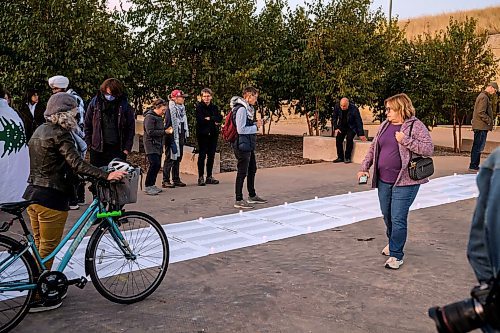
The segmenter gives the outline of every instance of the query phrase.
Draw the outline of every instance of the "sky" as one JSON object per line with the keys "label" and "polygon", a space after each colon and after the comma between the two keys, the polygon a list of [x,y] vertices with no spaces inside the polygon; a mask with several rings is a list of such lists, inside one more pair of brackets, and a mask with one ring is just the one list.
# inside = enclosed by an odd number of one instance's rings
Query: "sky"
{"label": "sky", "polygon": [[[483,8],[491,6],[500,6],[500,0],[416,0],[392,0],[393,6],[393,17],[397,15],[402,19],[427,15],[434,15],[449,12],[472,9]],[[386,15],[388,15],[389,1],[391,0],[373,0],[372,8],[382,7]],[[304,4],[304,0],[287,0],[291,8]],[[116,5],[121,0],[109,0],[109,6],[112,7]],[[264,0],[257,0],[259,8],[263,6]]]}

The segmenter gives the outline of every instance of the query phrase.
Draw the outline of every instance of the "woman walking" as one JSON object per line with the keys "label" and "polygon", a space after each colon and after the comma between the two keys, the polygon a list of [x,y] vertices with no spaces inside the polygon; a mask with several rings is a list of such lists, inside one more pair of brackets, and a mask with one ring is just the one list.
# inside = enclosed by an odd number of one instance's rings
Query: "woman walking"
{"label": "woman walking", "polygon": [[357,175],[358,179],[362,176],[369,176],[369,168],[374,165],[374,174],[371,187],[377,188],[380,206],[386,226],[386,233],[388,240],[388,244],[381,253],[389,257],[385,263],[385,267],[391,269],[398,269],[403,263],[403,250],[407,237],[407,219],[410,208],[418,192],[420,184],[428,182],[427,178],[420,180],[414,180],[409,177],[408,166],[412,153],[424,156],[431,156],[434,148],[429,132],[423,123],[415,117],[415,110],[409,97],[405,94],[398,94],[387,99],[384,104],[387,118],[381,125],[379,131],[374,139]]}

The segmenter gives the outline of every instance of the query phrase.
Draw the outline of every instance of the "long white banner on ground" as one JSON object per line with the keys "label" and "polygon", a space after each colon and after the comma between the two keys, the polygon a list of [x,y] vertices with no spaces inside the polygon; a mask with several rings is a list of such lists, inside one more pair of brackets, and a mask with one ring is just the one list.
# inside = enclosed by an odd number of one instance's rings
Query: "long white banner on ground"
{"label": "long white banner on ground", "polygon": [[[380,209],[376,190],[365,191],[308,200],[292,203],[287,203],[277,206],[232,214],[177,223],[163,226],[169,239],[170,249],[170,262],[174,263],[222,252],[265,243],[267,242],[330,229],[382,216]],[[433,179],[427,184],[422,185],[415,201],[411,207],[412,210],[441,205],[477,197],[478,191],[475,180],[475,174],[449,176]],[[75,253],[64,273],[70,278],[85,276],[84,265],[85,248],[88,242],[87,236]],[[62,258],[56,258],[55,268],[57,263]],[[65,249],[59,253],[66,253]],[[145,261],[142,265],[148,265]]]}

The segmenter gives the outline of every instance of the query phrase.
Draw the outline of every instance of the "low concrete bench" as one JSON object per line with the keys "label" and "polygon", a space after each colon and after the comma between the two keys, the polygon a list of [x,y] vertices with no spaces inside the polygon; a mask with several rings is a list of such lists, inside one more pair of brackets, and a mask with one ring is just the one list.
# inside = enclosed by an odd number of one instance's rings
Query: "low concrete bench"
{"label": "low concrete bench", "polygon": [[[500,147],[500,142],[496,141],[486,141],[485,147],[484,148],[483,153],[491,153],[498,147]],[[472,151],[473,139],[467,139],[463,138],[462,141],[461,146],[461,150],[464,152],[468,152]]]}
{"label": "low concrete bench", "polygon": [[[194,148],[190,146],[184,146],[184,152],[180,167],[180,173],[198,175],[197,160],[198,162],[198,153],[193,154]],[[138,152],[139,150],[139,144],[140,136],[144,135],[143,126],[143,118],[136,120],[135,124],[136,130],[136,134],[134,138],[134,142],[132,150]],[[220,173],[220,153],[216,153],[214,162],[213,171],[214,174]],[[162,157],[162,167],[164,160],[164,154]]]}
{"label": "low concrete bench", "polygon": [[[182,173],[189,174],[198,175],[198,169],[197,164],[199,153],[194,154],[193,152],[194,148],[189,146],[184,146],[183,158],[180,165],[180,172]],[[217,174],[220,173],[220,153],[216,153],[214,161],[213,174]]]}
{"label": "low concrete bench", "polygon": [[[303,157],[312,160],[334,161],[337,157],[336,138],[332,137],[316,136],[304,136],[303,141]],[[369,149],[371,142],[366,142],[355,140],[351,160],[355,163],[361,163]],[[345,146],[345,140],[344,142],[344,148]]]}

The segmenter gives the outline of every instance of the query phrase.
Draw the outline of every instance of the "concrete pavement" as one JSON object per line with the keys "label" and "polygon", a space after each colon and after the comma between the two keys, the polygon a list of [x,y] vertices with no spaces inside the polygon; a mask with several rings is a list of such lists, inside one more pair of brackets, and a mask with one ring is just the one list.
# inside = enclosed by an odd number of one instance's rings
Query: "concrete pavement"
{"label": "concrete pavement", "polygon": [[[111,303],[100,296],[90,283],[82,290],[72,287],[61,308],[51,312],[28,315],[14,332],[280,332],[434,332],[433,324],[425,313],[429,306],[456,301],[466,297],[475,281],[464,255],[475,199],[410,212],[410,231],[404,266],[398,271],[389,271],[383,268],[384,259],[379,253],[386,243],[382,219],[374,219],[331,230],[268,243],[261,245],[213,255],[171,265],[163,283],[155,293],[143,302],[127,306]],[[259,170],[257,176],[257,193],[270,201],[264,207],[313,198],[369,189],[356,184],[357,165],[322,163],[309,165]],[[162,224],[233,213],[235,172],[217,175],[222,184],[202,187],[196,186],[196,176],[182,175],[189,187],[170,189],[155,197],[139,195],[139,203],[127,206],[129,210],[140,209],[156,217]],[[436,177],[465,172],[468,165],[467,157],[435,157]],[[71,211],[71,218],[79,214]]]}

